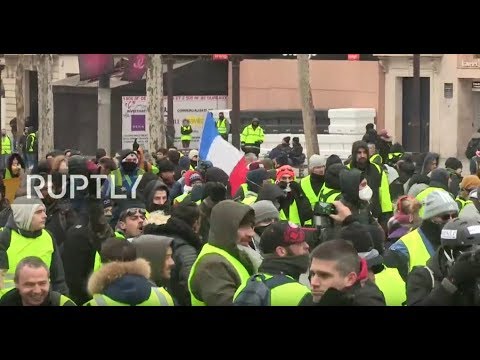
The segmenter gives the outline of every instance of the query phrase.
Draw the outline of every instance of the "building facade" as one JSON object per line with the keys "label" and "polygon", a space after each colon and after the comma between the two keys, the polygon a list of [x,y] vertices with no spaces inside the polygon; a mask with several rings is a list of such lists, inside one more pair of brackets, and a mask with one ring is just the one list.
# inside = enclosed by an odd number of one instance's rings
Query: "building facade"
{"label": "building facade", "polygon": [[[464,157],[465,148],[473,132],[480,128],[480,60],[476,54],[422,54],[420,64],[421,88],[420,97],[420,115],[421,151],[433,151],[438,153],[443,157]],[[396,141],[401,142],[408,150],[411,145],[412,131],[419,131],[411,127],[412,118],[413,62],[413,56],[409,54],[374,54],[379,57],[381,66],[385,74],[385,127],[390,130]]]}

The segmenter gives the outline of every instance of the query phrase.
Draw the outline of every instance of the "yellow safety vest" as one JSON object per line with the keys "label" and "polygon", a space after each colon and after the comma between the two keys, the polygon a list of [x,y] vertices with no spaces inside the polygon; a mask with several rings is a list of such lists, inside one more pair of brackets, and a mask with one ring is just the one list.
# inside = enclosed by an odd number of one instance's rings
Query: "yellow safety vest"
{"label": "yellow safety vest", "polygon": [[[379,198],[381,210],[382,214],[383,213],[393,212],[393,204],[391,199],[388,178],[386,172],[378,165],[374,163],[370,163],[375,166],[379,173],[381,177],[381,183],[379,189]],[[351,169],[351,163],[347,165],[347,169]]]}
{"label": "yellow safety vest", "polygon": [[38,257],[50,268],[52,257],[54,250],[53,240],[49,233],[43,229],[41,235],[35,238],[28,238],[23,236],[13,229],[11,231],[11,238],[9,247],[6,252],[7,254],[8,264],[9,268],[5,276],[5,289],[10,289],[15,287],[14,280],[14,276],[18,263],[25,258],[30,256],[34,256]]}
{"label": "yellow safety vest", "polygon": [[36,133],[32,133],[27,136],[26,144],[27,142],[28,144],[28,139],[29,137],[32,138],[30,144],[31,145],[27,148],[27,152],[30,153],[34,152],[34,145],[36,138]]}
{"label": "yellow safety vest", "polygon": [[370,163],[373,163],[379,166],[381,166],[383,165],[383,161],[382,157],[378,154],[375,154],[370,157]]}
{"label": "yellow safety vest", "polygon": [[408,270],[409,272],[416,266],[425,266],[427,262],[433,254],[430,254],[426,246],[423,241],[418,229],[415,229],[399,239],[406,245],[409,255],[409,266]]}
{"label": "yellow safety vest", "polygon": [[301,226],[301,222],[296,201],[294,200],[290,206],[289,209],[289,218],[287,218],[284,211],[280,209],[280,220],[283,221],[288,221]]}
{"label": "yellow safety vest", "polygon": [[151,172],[156,175],[157,173],[158,175],[159,171],[158,167],[157,167],[154,165],[152,165],[151,168]]}
{"label": "yellow safety vest", "polygon": [[248,125],[243,131],[241,135],[241,142],[252,145],[258,142],[263,142],[264,140],[264,133],[263,129],[259,126],[255,129],[254,130],[252,125]]}
{"label": "yellow safety vest", "polygon": [[241,184],[240,186],[242,189],[243,193],[243,197],[245,197],[248,192],[248,184],[246,183]]}
{"label": "yellow safety vest", "polygon": [[420,203],[423,206],[420,208],[419,215],[422,219],[424,214],[424,209],[423,202],[428,196],[428,195],[434,191],[438,191],[436,190],[442,191],[448,194],[448,192],[441,188],[435,187],[428,187],[420,192],[416,197],[416,198]]}
{"label": "yellow safety vest", "polygon": [[[192,139],[192,134],[190,133],[191,134],[183,135],[182,133],[181,137],[181,141],[191,141]],[[181,132],[186,131],[192,130],[192,128],[189,124],[188,126],[181,126]]]}
{"label": "yellow safety vest", "polygon": [[201,300],[196,298],[192,290],[192,283],[193,279],[196,274],[196,269],[198,264],[205,255],[212,254],[216,254],[221,256],[225,258],[232,266],[236,271],[240,279],[240,283],[244,283],[249,279],[250,275],[241,262],[224,250],[214,246],[207,243],[203,247],[201,251],[193,265],[191,269],[188,281],[188,286],[191,297],[192,306],[205,306],[206,304]]}
{"label": "yellow safety vest", "polygon": [[5,174],[4,178],[5,180],[7,179],[11,179],[12,177],[10,170],[7,168],[5,168]]}
{"label": "yellow safety vest", "polygon": [[406,285],[400,274],[396,268],[389,268],[385,267],[383,271],[375,275],[375,283],[384,295],[386,302],[386,306],[402,306],[406,301]]}
{"label": "yellow safety vest", "polygon": [[[145,301],[135,306],[174,306],[174,302],[170,294],[162,287],[152,287],[150,297]],[[94,294],[93,299],[84,304],[84,306],[131,306],[128,304],[121,303],[110,298],[105,295],[101,294]]]}
{"label": "yellow safety vest", "polygon": [[332,203],[340,198],[341,194],[341,191],[329,188],[324,184],[321,189],[319,197],[319,201],[325,203]]}
{"label": "yellow safety vest", "polygon": [[226,122],[227,120],[225,119],[223,120],[221,120],[217,121],[216,125],[218,130],[218,133],[222,135],[227,133],[227,127]]}
{"label": "yellow safety vest", "polygon": [[[125,178],[126,182],[131,186],[133,185],[133,181],[130,179],[129,175],[126,175],[126,174],[122,176],[122,174],[119,168],[117,169],[112,171],[110,174],[114,176],[115,180],[115,186],[118,187],[122,187],[123,185],[123,178]],[[137,176],[145,174],[145,171],[142,169],[138,169],[137,172]]]}
{"label": "yellow safety vest", "polygon": [[[303,299],[304,299],[306,295],[311,294],[311,290],[307,287],[303,285],[298,282],[292,282],[277,286],[270,290],[270,306],[298,306]],[[242,283],[242,284],[236,292],[234,296],[234,301],[244,289],[250,279],[246,280],[248,281]],[[264,274],[266,280],[271,279],[274,275]],[[288,277],[294,280],[289,275]]]}
{"label": "yellow safety vest", "polygon": [[474,203],[470,200],[465,200],[458,196],[455,200],[459,208],[459,213],[466,205]]}
{"label": "yellow safety vest", "polygon": [[258,195],[256,195],[250,194],[252,195],[247,195],[242,202],[243,204],[247,205],[251,205],[257,201]]}
{"label": "yellow safety vest", "polygon": [[394,153],[389,153],[388,156],[389,161],[393,161],[391,160],[398,161],[404,154],[405,153],[398,152]]}
{"label": "yellow safety vest", "polygon": [[174,204],[178,204],[184,201],[185,199],[190,193],[185,193],[181,195],[176,197],[174,200]]}
{"label": "yellow safety vest", "polygon": [[7,136],[1,138],[2,148],[2,155],[12,154],[11,153],[11,141],[9,137]]}
{"label": "yellow safety vest", "polygon": [[317,194],[316,195],[311,184],[311,175],[308,175],[308,176],[304,178],[300,181],[300,185],[305,194],[309,200],[313,209],[315,205],[319,200],[321,192],[321,188],[319,193]]}

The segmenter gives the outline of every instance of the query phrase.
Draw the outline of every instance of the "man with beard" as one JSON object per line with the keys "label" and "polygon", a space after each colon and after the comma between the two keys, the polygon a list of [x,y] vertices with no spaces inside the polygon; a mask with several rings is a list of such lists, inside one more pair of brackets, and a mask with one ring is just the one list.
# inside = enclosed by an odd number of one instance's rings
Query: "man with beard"
{"label": "man with beard", "polygon": [[150,213],[156,211],[162,211],[166,214],[170,214],[170,209],[171,207],[168,201],[168,197],[169,193],[168,188],[164,183],[159,180],[153,180],[148,183],[145,187],[144,194],[146,210]]}
{"label": "man with beard", "polygon": [[355,168],[361,171],[373,192],[370,202],[372,215],[375,217],[385,230],[389,218],[393,215],[393,207],[391,199],[388,178],[386,174],[381,167],[369,161],[369,152],[367,143],[363,141],[358,141],[352,144],[352,158],[351,162],[347,167],[351,169]]}
{"label": "man with beard", "polygon": [[284,191],[285,195],[280,201],[280,220],[289,221],[295,224],[302,226],[313,218],[313,214],[312,208],[308,199],[305,195],[300,185],[295,180],[295,174],[293,169],[291,166],[285,165],[277,170],[277,185]]}
{"label": "man with beard", "polygon": [[416,266],[424,266],[432,255],[433,256],[440,245],[440,237],[443,226],[451,219],[458,217],[458,206],[448,192],[444,191],[435,190],[428,195],[424,204],[424,212],[422,224],[416,229],[403,236],[386,251],[384,257],[385,265],[389,267],[396,267],[404,280],[406,281],[408,274]]}
{"label": "man with beard", "polygon": [[300,275],[306,272],[309,267],[309,247],[305,240],[306,236],[303,230],[294,224],[284,222],[271,224],[263,233],[260,242],[260,246],[264,255],[264,259],[259,269],[258,273],[243,283],[237,291],[234,298],[234,305],[243,306],[247,306],[264,305],[255,303],[262,298],[262,294],[254,290],[259,287],[257,282],[261,282],[270,290],[269,303],[270,306],[294,306],[311,305],[312,301],[312,295],[309,288],[299,283]]}
{"label": "man with beard", "polygon": [[300,183],[303,191],[307,197],[313,209],[315,205],[319,200],[320,192],[324,184],[326,159],[324,156],[315,154],[310,157],[309,162],[309,167],[310,175],[302,179]]}

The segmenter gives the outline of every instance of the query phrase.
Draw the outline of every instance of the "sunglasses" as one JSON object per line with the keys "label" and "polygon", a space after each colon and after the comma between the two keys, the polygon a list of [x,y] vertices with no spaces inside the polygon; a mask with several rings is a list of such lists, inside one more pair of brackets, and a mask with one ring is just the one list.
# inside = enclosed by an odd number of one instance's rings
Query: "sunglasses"
{"label": "sunglasses", "polygon": [[446,221],[445,222],[450,220],[451,219],[456,219],[458,217],[458,213],[455,213],[451,214],[445,214],[438,217],[442,219],[442,221]]}
{"label": "sunglasses", "polygon": [[120,219],[124,220],[127,217],[132,217],[136,215],[137,213],[141,213],[139,214],[144,217],[146,216],[146,210],[142,208],[130,208],[125,211],[120,218]]}

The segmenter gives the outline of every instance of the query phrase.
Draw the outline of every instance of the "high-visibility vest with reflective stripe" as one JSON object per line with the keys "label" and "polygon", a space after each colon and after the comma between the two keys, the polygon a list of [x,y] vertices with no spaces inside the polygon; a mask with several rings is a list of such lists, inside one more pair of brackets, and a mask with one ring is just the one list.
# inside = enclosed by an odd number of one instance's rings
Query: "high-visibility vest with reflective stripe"
{"label": "high-visibility vest with reflective stripe", "polygon": [[[95,255],[94,266],[93,272],[94,270],[94,272],[98,271],[101,267],[102,266],[101,257],[98,251],[97,251]],[[123,233],[119,232],[120,231],[115,231],[115,238],[120,239],[126,239],[126,238]]]}
{"label": "high-visibility vest with reflective stripe", "polygon": [[300,185],[305,194],[309,200],[313,209],[315,205],[319,200],[320,195],[321,191],[317,194],[316,195],[311,184],[311,175],[308,175],[308,176],[304,178],[300,181]]}
{"label": "high-visibility vest with reflective stripe", "polygon": [[27,257],[34,256],[38,257],[50,268],[52,257],[54,251],[53,240],[49,233],[43,229],[41,235],[35,238],[28,238],[21,235],[16,231],[12,229],[11,232],[11,238],[9,247],[6,252],[7,254],[9,268],[5,276],[5,288],[9,289],[14,287],[14,276],[17,265],[22,260]]}
{"label": "high-visibility vest with reflective stripe", "polygon": [[246,269],[241,262],[224,250],[214,246],[207,243],[203,247],[192,267],[190,273],[188,280],[188,286],[191,297],[192,306],[205,306],[206,304],[201,300],[196,298],[192,290],[192,283],[193,279],[196,274],[196,269],[198,264],[202,259],[205,256],[209,254],[216,254],[221,256],[227,260],[232,266],[235,270],[240,279],[240,283],[244,283],[249,279],[250,275]]}
{"label": "high-visibility vest with reflective stripe", "polygon": [[412,231],[400,238],[407,248],[409,255],[409,272],[416,266],[425,266],[427,262],[433,254],[430,254],[426,246],[423,241],[418,229]]}
{"label": "high-visibility vest with reflective stripe", "polygon": [[244,183],[240,185],[241,190],[242,188],[243,193],[243,197],[245,197],[248,192],[248,184],[246,183]]}
{"label": "high-visibility vest with reflective stripe", "polygon": [[263,129],[259,126],[255,129],[254,130],[252,125],[248,125],[243,131],[241,134],[241,142],[245,143],[246,144],[254,144],[258,142],[263,142],[264,140],[264,133]]}
{"label": "high-visibility vest with reflective stripe", "polygon": [[381,166],[383,165],[383,161],[382,157],[378,154],[375,154],[370,157],[370,163],[373,163],[377,165]]}
{"label": "high-visibility vest with reflective stripe", "polygon": [[290,206],[289,209],[289,217],[287,218],[282,208],[280,211],[280,220],[283,221],[288,221],[298,225],[302,225],[298,210],[298,209],[295,199]]}
{"label": "high-visibility vest with reflective stripe", "polygon": [[389,161],[398,161],[404,154],[405,153],[397,152],[395,153],[389,153],[388,156]]}
{"label": "high-visibility vest with reflective stripe", "polygon": [[227,133],[227,120],[225,119],[223,120],[219,120],[216,122],[217,130],[218,128],[218,133],[222,135]]}
{"label": "high-visibility vest with reflective stripe", "polygon": [[441,191],[447,193],[445,194],[449,194],[448,192],[441,188],[435,187],[428,187],[420,192],[416,197],[416,198],[422,205],[419,212],[419,216],[423,218],[424,213],[424,209],[423,202],[428,196],[428,195],[434,191]]}
{"label": "high-visibility vest with reflective stripe", "polygon": [[32,133],[27,136],[26,144],[27,143],[30,141],[28,139],[29,137],[32,138],[30,144],[31,145],[27,148],[27,152],[30,153],[34,152],[34,145],[36,138],[36,133]]}
{"label": "high-visibility vest with reflective stripe", "polygon": [[[307,287],[295,281],[277,286],[270,290],[270,306],[298,306],[303,299],[309,294],[311,294],[311,290]],[[234,301],[244,289],[250,279],[243,283],[236,292],[234,296]],[[274,275],[264,274],[266,280],[271,279]],[[288,277],[294,280],[289,275]]]}
{"label": "high-visibility vest with reflective stripe", "polygon": [[474,203],[470,200],[465,200],[460,197],[457,197],[455,200],[459,208],[459,213],[466,205]]}
{"label": "high-visibility vest with reflective stripe", "polygon": [[182,134],[183,131],[191,131],[192,129],[191,125],[186,125],[188,126],[181,126],[181,137],[181,141],[191,141],[192,139],[192,133],[184,135],[185,134]]}
{"label": "high-visibility vest with reflective stripe", "polygon": [[[152,287],[150,297],[145,301],[135,306],[174,306],[174,302],[171,296],[164,288]],[[130,306],[129,304],[125,304],[114,300],[102,294],[95,294],[92,299],[83,306]]]}
{"label": "high-visibility vest with reflective stripe", "polygon": [[60,295],[60,299],[59,304],[53,304],[56,306],[63,306],[69,301],[73,302],[72,300],[65,296],[61,294]]}
{"label": "high-visibility vest with reflective stripe", "polygon": [[384,295],[387,306],[401,306],[405,303],[406,299],[406,285],[400,274],[396,268],[389,268],[385,267],[383,271],[375,275],[375,283]]}
{"label": "high-visibility vest with reflective stripe", "polygon": [[[116,169],[111,172],[110,175],[113,175],[115,179],[115,186],[118,187],[122,187],[123,185],[123,180],[125,177],[125,181],[131,186],[134,184],[134,180],[133,182],[128,175],[122,175],[120,169]],[[146,172],[142,169],[138,169],[137,172],[137,176],[143,175]]]}
{"label": "high-visibility vest with reflective stripe", "polygon": [[190,193],[188,192],[183,194],[179,196],[177,196],[174,200],[174,204],[177,204],[183,202],[188,195],[190,195]]}
{"label": "high-visibility vest with reflective stripe", "polygon": [[[371,164],[375,166],[381,177],[381,181],[379,189],[379,197],[381,212],[384,213],[393,212],[393,204],[391,200],[389,184],[388,177],[386,173],[380,166],[376,164],[371,162]],[[347,165],[347,169],[351,169],[351,163]]]}
{"label": "high-visibility vest with reflective stripe", "polygon": [[324,184],[320,192],[319,199],[320,202],[327,203],[332,203],[340,198],[341,194],[341,191],[329,188]]}
{"label": "high-visibility vest with reflective stripe", "polygon": [[2,155],[11,154],[11,141],[9,137],[7,136],[3,137],[1,137],[2,147]]}
{"label": "high-visibility vest with reflective stripe", "polygon": [[258,196],[259,195],[255,195],[251,194],[252,195],[247,195],[242,202],[243,204],[248,205],[252,205],[257,200]]}

